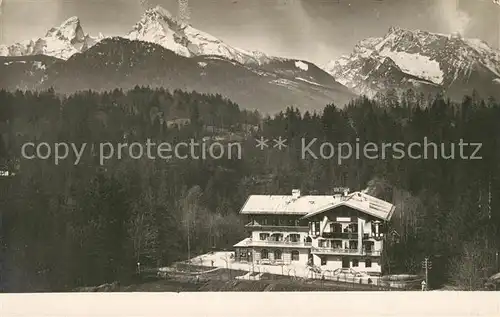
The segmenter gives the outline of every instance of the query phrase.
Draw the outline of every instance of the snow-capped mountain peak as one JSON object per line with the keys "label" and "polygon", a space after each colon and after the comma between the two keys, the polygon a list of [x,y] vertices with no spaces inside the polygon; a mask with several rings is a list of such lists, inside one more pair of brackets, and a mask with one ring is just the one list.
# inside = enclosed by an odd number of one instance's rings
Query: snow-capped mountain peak
{"label": "snow-capped mountain peak", "polygon": [[170,12],[160,6],[146,10],[139,22],[135,24],[133,28],[126,37],[131,40],[137,40],[155,43],[175,52],[176,54],[187,57],[203,55],[212,55],[221,56],[244,64],[249,63],[259,64],[265,61],[267,57],[264,53],[247,51],[230,46],[219,39],[209,34],[199,30],[186,23],[181,22],[174,18]]}
{"label": "snow-capped mountain peak", "polygon": [[55,27],[51,29],[46,33],[45,37],[49,37],[56,38],[62,40],[70,41],[72,43],[76,43],[81,42],[85,39],[85,35],[81,26],[80,20],[77,16],[73,16],[62,23],[59,27]]}
{"label": "snow-capped mountain peak", "polygon": [[163,18],[172,20],[176,20],[172,14],[169,11],[158,5],[158,6],[151,8],[146,10],[144,15],[147,16],[158,16]]}
{"label": "snow-capped mountain peak", "polygon": [[460,34],[447,35],[419,30],[408,30],[396,27],[391,27],[385,36],[378,38],[368,38],[358,43],[351,54],[330,62],[323,68],[335,77],[341,83],[361,93],[372,95],[381,90],[391,87],[404,86],[409,83],[415,83],[447,89],[453,85],[460,84],[462,88],[472,80],[484,81],[490,83],[500,77],[500,52],[492,48],[483,41],[463,38]]}
{"label": "snow-capped mountain peak", "polygon": [[84,32],[79,18],[75,16],[67,19],[60,25],[49,30],[44,37],[27,40],[9,45],[0,45],[0,56],[15,56],[38,55],[46,55],[66,60],[73,55],[83,51],[94,45],[103,38],[102,34],[97,38],[92,37]]}
{"label": "snow-capped mountain peak", "polygon": [[139,22],[137,22],[129,33],[127,37],[132,40],[138,40],[155,43],[173,51],[178,54],[187,57],[193,56],[186,45],[186,40],[183,41],[182,30],[187,26],[175,20],[173,16],[166,10],[159,6],[156,7],[145,11]]}
{"label": "snow-capped mountain peak", "polygon": [[167,10],[160,6],[156,6],[156,7],[148,9],[145,11],[140,20],[134,27],[134,29],[144,27],[152,27],[160,25],[164,28],[173,28],[173,29],[185,27],[187,25],[179,21]]}

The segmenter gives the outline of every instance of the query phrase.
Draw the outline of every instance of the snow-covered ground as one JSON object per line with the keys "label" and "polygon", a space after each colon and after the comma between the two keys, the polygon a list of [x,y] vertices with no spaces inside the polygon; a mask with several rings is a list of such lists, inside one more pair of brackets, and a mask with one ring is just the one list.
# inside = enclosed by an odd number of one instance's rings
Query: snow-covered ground
{"label": "snow-covered ground", "polygon": [[323,275],[325,279],[352,282],[362,284],[369,284],[368,279],[370,279],[372,283],[377,284],[379,278],[366,275],[360,277],[356,277],[350,274],[344,274],[334,275],[330,272],[325,271],[324,273],[314,273],[309,270],[308,266],[302,264],[276,265],[261,265],[249,263],[236,262],[234,259],[234,252],[215,252],[202,255],[191,259],[191,264],[203,266],[226,268],[236,270],[242,270],[252,272],[265,273],[290,276],[300,278],[308,278],[321,279]]}
{"label": "snow-covered ground", "polygon": [[202,255],[191,259],[191,263],[194,265],[207,266],[212,266],[212,260],[213,262],[213,266],[223,268],[248,271],[283,275],[287,275],[299,277],[306,277],[308,272],[307,267],[304,265],[293,264],[281,266],[265,265],[260,265],[248,263],[237,262],[230,257],[235,254],[233,252],[215,252]]}

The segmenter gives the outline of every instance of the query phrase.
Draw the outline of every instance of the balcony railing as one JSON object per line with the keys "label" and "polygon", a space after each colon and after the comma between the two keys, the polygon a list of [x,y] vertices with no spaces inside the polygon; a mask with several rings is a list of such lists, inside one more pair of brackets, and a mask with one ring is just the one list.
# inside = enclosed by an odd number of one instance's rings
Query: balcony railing
{"label": "balcony railing", "polygon": [[[336,239],[342,239],[357,240],[358,238],[359,233],[357,232],[346,233],[344,232],[322,232],[324,233],[320,236],[323,238]],[[384,235],[383,233],[379,233],[378,236],[374,233],[365,233],[362,235],[362,239],[381,239],[385,236]]]}
{"label": "balcony railing", "polygon": [[288,246],[305,247],[309,247],[311,246],[311,242],[291,241],[277,241],[269,239],[263,240],[257,240],[251,239],[246,242],[247,245],[252,246]]}
{"label": "balcony railing", "polygon": [[352,249],[338,248],[316,247],[312,247],[311,249],[313,253],[330,254],[337,254],[341,255],[345,254],[360,255],[371,255],[376,256],[380,255],[380,251],[370,250],[364,250]]}
{"label": "balcony railing", "polygon": [[247,224],[246,223],[245,227],[250,228],[280,228],[293,229],[297,229],[303,231],[303,230],[307,230],[310,228],[306,225],[284,224],[262,224],[251,222]]}
{"label": "balcony railing", "polygon": [[356,232],[347,233],[341,232],[323,232],[322,236],[323,238],[340,239],[358,239],[358,233]]}
{"label": "balcony railing", "polygon": [[357,249],[353,249],[337,248],[317,247],[312,247],[312,252],[322,253],[341,254],[352,254],[359,253],[359,250]]}
{"label": "balcony railing", "polygon": [[383,238],[384,236],[384,234],[383,233],[379,233],[378,236],[374,233],[367,233],[363,234],[363,239],[374,239],[378,240]]}

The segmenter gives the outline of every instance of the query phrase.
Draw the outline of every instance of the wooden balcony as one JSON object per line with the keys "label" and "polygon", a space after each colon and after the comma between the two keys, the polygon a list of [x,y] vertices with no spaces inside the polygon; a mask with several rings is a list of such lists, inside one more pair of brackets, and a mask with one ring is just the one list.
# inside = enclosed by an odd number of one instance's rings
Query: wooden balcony
{"label": "wooden balcony", "polygon": [[381,251],[377,250],[378,251],[372,250],[364,250],[352,249],[338,248],[316,247],[312,247],[310,252],[317,254],[321,254],[342,255],[363,255],[380,256]]}
{"label": "wooden balcony", "polygon": [[280,224],[260,224],[255,222],[251,222],[245,225],[246,228],[257,229],[267,230],[274,229],[274,230],[278,229],[291,230],[304,231],[308,231],[310,228],[306,225],[300,225]]}
{"label": "wooden balcony", "polygon": [[374,233],[367,233],[363,234],[363,240],[373,239],[378,240],[379,240],[383,239],[384,235],[383,233],[379,233],[378,236]]}
{"label": "wooden balcony", "polygon": [[322,238],[335,239],[340,239],[357,240],[358,238],[358,233],[356,232],[347,233],[341,232],[324,232],[321,236]]}
{"label": "wooden balcony", "polygon": [[363,255],[374,256],[379,256],[381,255],[381,251],[379,250],[363,250]]}
{"label": "wooden balcony", "polygon": [[249,246],[264,247],[288,247],[307,248],[311,247],[311,242],[291,241],[276,241],[271,239],[261,240],[255,240],[251,239],[245,242],[245,244]]}

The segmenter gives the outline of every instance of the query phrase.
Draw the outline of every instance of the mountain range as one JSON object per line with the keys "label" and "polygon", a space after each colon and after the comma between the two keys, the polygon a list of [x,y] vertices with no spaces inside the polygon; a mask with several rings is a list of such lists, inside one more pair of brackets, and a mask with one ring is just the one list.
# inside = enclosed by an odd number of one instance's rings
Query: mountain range
{"label": "mountain range", "polygon": [[84,51],[94,45],[105,36],[101,34],[97,38],[84,33],[81,23],[78,17],[71,17],[62,23],[59,27],[55,27],[49,30],[44,37],[24,41],[10,45],[0,45],[0,56],[20,56],[45,55],[63,59],[67,59],[77,53]]}
{"label": "mountain range", "polygon": [[442,90],[454,99],[459,99],[475,90],[482,96],[499,96],[500,86],[500,52],[490,47],[484,42],[479,40],[462,38],[459,34],[449,35],[433,33],[418,30],[413,31],[392,27],[385,36],[378,38],[368,38],[358,43],[351,54],[329,63],[325,66],[326,70],[340,82],[359,94],[372,96],[379,91],[383,91],[388,89],[415,88],[422,91],[433,92]]}
{"label": "mountain range", "polygon": [[[260,52],[251,52],[235,48],[212,36],[176,19],[167,11],[159,6],[146,11],[128,34],[118,37],[91,37],[83,32],[79,19],[74,17],[48,32],[44,38],[24,42],[0,49],[6,56],[0,59],[0,72],[9,75],[0,77],[0,88],[15,89],[42,89],[54,86],[56,91],[66,93],[87,89],[104,90],[119,88],[127,89],[139,85],[175,89],[194,90],[204,93],[220,93],[246,108],[272,113],[290,106],[296,106],[302,109],[319,110],[329,103],[345,104],[356,95],[338,82],[328,73],[314,64],[307,61],[267,56]],[[42,43],[35,51],[30,43]],[[58,52],[56,46],[62,48]]]}
{"label": "mountain range", "polygon": [[67,93],[85,89],[105,90],[117,88],[129,89],[137,85],[159,86],[171,89],[197,90],[201,92],[222,94],[246,108],[275,112],[292,105],[304,110],[318,110],[333,102],[341,106],[360,93],[371,96],[389,89],[401,90],[410,88],[424,92],[444,92],[454,99],[460,99],[474,89],[484,96],[500,97],[500,52],[477,40],[465,39],[460,36],[406,30],[394,27],[383,37],[366,39],[358,43],[351,54],[320,67],[308,61],[270,56],[262,52],[239,49],[174,18],[168,11],[160,7],[147,10],[126,35],[112,37],[94,36],[84,33],[80,20],[75,16],[48,31],[44,37],[0,47],[0,73],[8,75],[0,77],[0,88],[13,89],[44,89],[53,86],[58,92]]}

